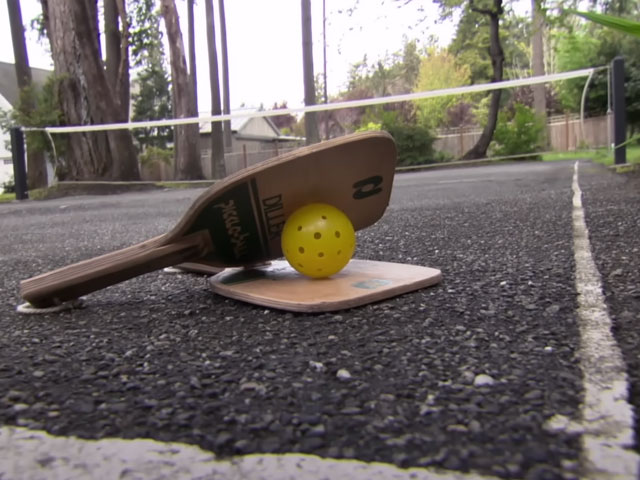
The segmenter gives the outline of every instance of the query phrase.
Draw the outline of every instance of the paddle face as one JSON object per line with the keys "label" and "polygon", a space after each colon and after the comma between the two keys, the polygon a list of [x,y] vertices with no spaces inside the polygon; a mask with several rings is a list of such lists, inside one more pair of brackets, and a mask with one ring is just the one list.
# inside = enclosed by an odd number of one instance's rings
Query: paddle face
{"label": "paddle face", "polygon": [[322,312],[339,310],[364,305],[437,284],[442,278],[440,270],[422,266],[364,260],[352,259],[343,270],[330,277],[323,279],[312,279],[304,276],[297,272],[284,260],[277,260],[268,265],[252,269],[237,268],[224,270],[208,280],[210,286],[215,293],[231,298],[258,305],[285,310],[300,312]]}
{"label": "paddle face", "polygon": [[302,149],[291,154],[268,161],[228,179],[204,194],[187,213],[185,219],[169,236],[174,237],[191,234],[204,230],[208,231],[214,248],[203,259],[213,264],[226,267],[251,265],[282,257],[280,235],[286,219],[293,211],[309,203],[320,202],[330,204],[345,212],[357,231],[374,223],[382,216],[388,204],[391,192],[396,160],[395,144],[389,135],[377,131],[345,137]]}

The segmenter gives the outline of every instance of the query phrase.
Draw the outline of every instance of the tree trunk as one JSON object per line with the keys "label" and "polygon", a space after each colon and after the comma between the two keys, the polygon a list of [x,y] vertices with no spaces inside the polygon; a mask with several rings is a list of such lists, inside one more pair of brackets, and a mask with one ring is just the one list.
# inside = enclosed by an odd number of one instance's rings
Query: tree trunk
{"label": "tree trunk", "polygon": [[[315,94],[315,81],[313,63],[312,38],[311,11],[310,0],[301,0],[302,26],[302,41],[303,63],[304,93],[305,106],[315,105],[316,101]],[[304,118],[305,124],[306,144],[311,144],[319,142],[319,136],[316,116],[316,112],[306,112]]]}
{"label": "tree trunk", "polygon": [[[544,55],[544,16],[542,10],[541,0],[531,0],[532,14],[532,37],[531,41],[532,55],[532,71],[534,76],[541,76],[545,74]],[[532,85],[534,110],[546,125],[547,121],[545,84]]]}
{"label": "tree trunk", "polygon": [[104,22],[105,44],[105,67],[107,80],[118,104],[118,113],[119,121],[124,122],[129,120],[130,86],[129,77],[128,22],[124,4],[124,0],[104,0]]}
{"label": "tree trunk", "polygon": [[[62,77],[60,88],[61,107],[68,125],[81,125],[115,123],[121,118],[118,101],[109,85],[100,55],[95,3],[90,0],[42,1],[43,13],[52,53],[56,74]],[[100,179],[123,180],[140,180],[138,165],[130,130],[115,130],[113,131],[74,133],[68,135],[69,147],[65,154],[64,165],[58,166],[59,178],[69,180],[95,180]]]}
{"label": "tree trunk", "polygon": [[[193,99],[193,94],[188,74],[183,41],[176,6],[174,0],[161,0],[161,11],[164,19],[170,50],[170,59],[172,79],[172,89],[174,101],[174,118],[180,118],[195,117],[197,114]],[[199,131],[198,124],[175,126],[175,157],[177,178],[183,180],[192,180],[204,178],[200,159],[198,153]]]}
{"label": "tree trunk", "polygon": [[[214,14],[212,0],[205,0],[206,19],[210,85],[211,91],[211,111],[212,115],[221,115],[220,89],[218,71],[218,64],[215,33],[215,27]],[[211,122],[211,166],[213,178],[218,179],[224,178],[226,174],[226,170],[224,154],[224,143],[221,122]]]}
{"label": "tree trunk", "polygon": [[198,112],[197,77],[196,52],[195,47],[195,35],[194,12],[194,0],[187,0],[188,26],[188,50],[189,60],[188,64],[189,70],[189,75],[191,86],[193,93],[193,100],[196,107],[196,113]]}
{"label": "tree trunk", "polygon": [[[18,88],[22,91],[30,87],[32,83],[32,76],[29,62],[24,33],[24,28],[22,20],[21,8],[19,0],[7,0],[7,7],[11,29],[12,42],[15,61],[15,69]],[[46,160],[43,152],[35,151],[28,140],[28,133],[27,136],[27,180],[29,189],[43,188],[47,186],[47,181]],[[34,98],[30,96],[26,96],[21,99],[25,101],[19,105],[25,114],[29,114],[35,107],[34,102]],[[18,104],[13,107],[18,109]]]}
{"label": "tree trunk", "polygon": [[[224,0],[218,0],[221,41],[222,78],[223,92],[223,114],[230,114],[230,93],[229,78],[228,55],[227,43],[226,22],[226,17],[225,13]],[[223,122],[223,129],[225,149],[231,152],[232,148],[232,139],[231,122],[227,120]]]}
{"label": "tree trunk", "polygon": [[[490,46],[489,51],[491,59],[493,74],[492,82],[500,82],[503,78],[504,53],[501,45],[499,31],[500,17],[503,13],[502,0],[493,0],[493,9],[489,10],[483,9],[476,9],[471,1],[472,10],[488,16],[490,21]],[[486,157],[489,146],[492,140],[497,123],[502,90],[498,89],[491,92],[490,104],[487,121],[479,139],[476,143],[462,158],[466,160],[482,158]]]}

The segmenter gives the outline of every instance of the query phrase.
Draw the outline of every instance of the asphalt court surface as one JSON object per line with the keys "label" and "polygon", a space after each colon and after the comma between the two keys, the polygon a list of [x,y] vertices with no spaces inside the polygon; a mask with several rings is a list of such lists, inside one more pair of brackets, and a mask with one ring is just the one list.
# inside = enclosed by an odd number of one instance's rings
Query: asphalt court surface
{"label": "asphalt court surface", "polygon": [[[0,243],[3,272],[0,288],[0,420],[3,425],[85,439],[140,438],[189,444],[224,459],[254,454],[309,454],[326,459],[351,459],[425,471],[527,479],[585,478],[581,429],[552,427],[559,418],[580,425],[584,392],[572,228],[574,162],[517,164],[397,174],[389,209],[379,223],[358,233],[355,257],[425,265],[443,270],[443,282],[436,286],[364,307],[328,314],[293,314],[248,305],[211,294],[202,276],[152,273],[87,296],[87,308],[37,317],[16,314],[18,280],[76,261],[132,245],[170,229],[200,191],[187,190],[70,198],[0,205]],[[640,401],[638,254],[640,178],[618,174],[584,161],[579,168],[586,222],[616,337],[628,370],[630,402],[638,409]],[[2,459],[0,465],[9,469],[11,460]]]}

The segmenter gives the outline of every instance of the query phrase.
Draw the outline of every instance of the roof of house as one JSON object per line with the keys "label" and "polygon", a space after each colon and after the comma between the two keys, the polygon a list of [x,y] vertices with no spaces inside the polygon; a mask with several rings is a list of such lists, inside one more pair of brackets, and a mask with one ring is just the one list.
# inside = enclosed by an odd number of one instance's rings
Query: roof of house
{"label": "roof of house", "polygon": [[[250,116],[244,117],[235,117],[231,119],[231,128],[232,132],[241,133],[243,129],[251,119],[251,114],[260,111],[256,108],[244,108],[231,111],[232,114],[238,114],[245,113]],[[265,121],[274,132],[276,136],[281,136],[280,131],[278,128],[269,117],[259,117]],[[211,122],[204,122],[200,124],[200,133],[211,133]]]}
{"label": "roof of house", "polygon": [[[8,101],[10,105],[15,107],[17,104],[20,96],[16,78],[15,65],[11,63],[0,62],[0,95]],[[49,75],[53,73],[52,71],[38,68],[31,68],[32,74],[32,81],[38,85],[43,85]]]}

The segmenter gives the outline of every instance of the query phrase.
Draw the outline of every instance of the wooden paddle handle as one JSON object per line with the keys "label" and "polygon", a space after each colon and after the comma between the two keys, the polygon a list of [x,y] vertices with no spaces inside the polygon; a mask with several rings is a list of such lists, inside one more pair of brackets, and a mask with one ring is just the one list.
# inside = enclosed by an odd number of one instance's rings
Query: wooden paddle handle
{"label": "wooden paddle handle", "polygon": [[212,251],[213,247],[208,232],[202,231],[184,237],[176,242],[165,244],[159,242],[160,237],[111,253],[83,261],[25,280],[20,283],[21,297],[34,306],[40,308],[48,307],[79,298],[81,296],[143,274],[190,260],[197,259]]}

